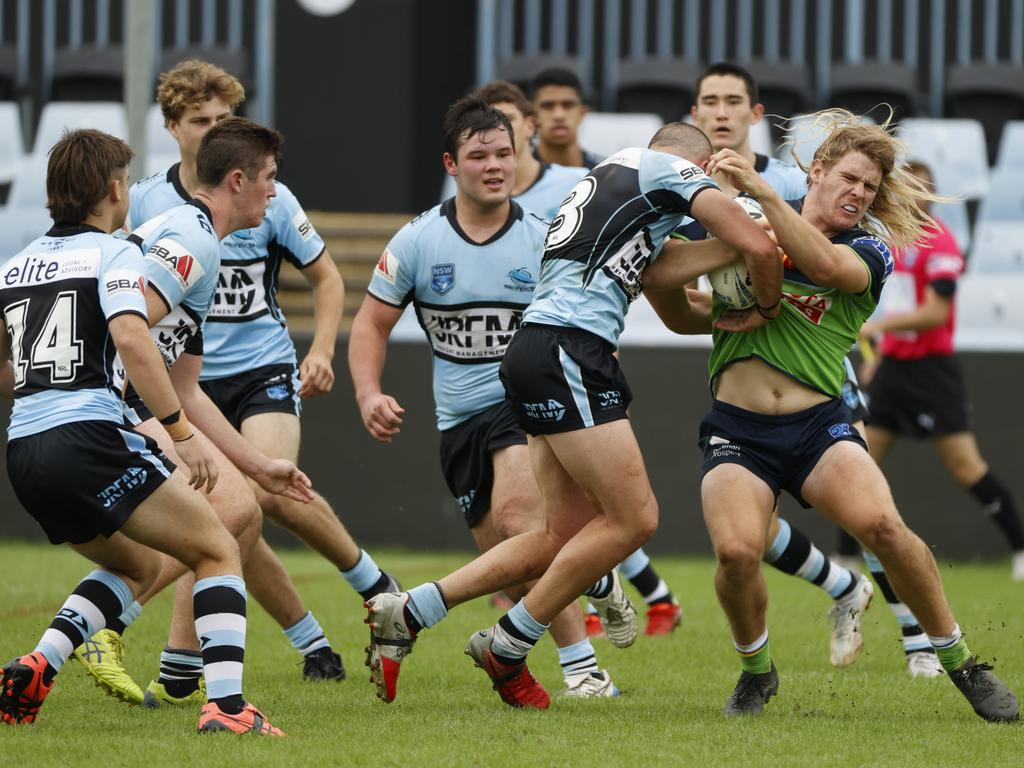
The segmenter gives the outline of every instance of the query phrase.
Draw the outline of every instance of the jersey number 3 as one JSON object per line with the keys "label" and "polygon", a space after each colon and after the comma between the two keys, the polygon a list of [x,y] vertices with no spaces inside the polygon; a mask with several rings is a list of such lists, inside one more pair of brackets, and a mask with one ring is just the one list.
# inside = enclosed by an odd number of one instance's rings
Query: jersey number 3
{"label": "jersey number 3", "polygon": [[77,295],[75,291],[63,291],[58,294],[40,330],[31,346],[29,358],[26,362],[23,345],[30,299],[20,301],[3,308],[11,344],[11,356],[15,379],[15,389],[25,384],[29,367],[36,369],[48,369],[51,384],[68,384],[74,380],[83,361],[83,342],[76,338],[76,315]]}
{"label": "jersey number 3", "polygon": [[586,176],[573,188],[561,205],[549,229],[545,243],[545,250],[554,249],[560,247],[573,237],[581,227],[583,216],[583,209],[592,198],[596,187],[596,180],[590,176]]}

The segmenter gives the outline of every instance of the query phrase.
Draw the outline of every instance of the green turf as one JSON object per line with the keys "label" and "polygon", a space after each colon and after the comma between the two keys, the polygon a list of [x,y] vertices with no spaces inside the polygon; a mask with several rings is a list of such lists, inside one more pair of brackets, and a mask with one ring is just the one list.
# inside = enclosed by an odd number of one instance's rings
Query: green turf
{"label": "green turf", "polygon": [[[657,557],[656,564],[684,603],[684,624],[671,638],[640,639],[628,650],[616,650],[603,639],[595,642],[599,660],[624,692],[617,701],[555,701],[548,712],[519,712],[505,706],[462,652],[468,634],[498,618],[484,600],[462,607],[438,627],[424,634],[403,669],[397,702],[386,706],[375,699],[362,663],[366,634],[360,601],[323,560],[304,551],[282,554],[303,596],[346,661],[350,679],[342,683],[303,683],[299,656],[263,610],[251,605],[245,692],[290,738],[279,740],[193,734],[197,711],[136,709],[104,697],[73,661],[64,668],[35,725],[0,729],[4,766],[86,765],[299,766],[609,766],[879,766],[1020,766],[1024,736],[1020,726],[988,725],[976,717],[947,679],[915,680],[906,675],[896,622],[879,596],[865,620],[866,650],[854,666],[839,671],[828,666],[828,600],[822,591],[769,570],[771,644],[781,677],[780,691],[761,718],[726,721],[718,714],[738,675],[738,662],[713,592],[711,561]],[[0,654],[6,658],[30,650],[61,602],[89,567],[69,550],[0,542],[4,577],[0,592]],[[1010,583],[1007,563],[942,566],[947,591],[974,652],[997,663],[1004,680],[1020,690],[1024,667],[1021,586]],[[153,601],[127,635],[127,666],[143,686],[155,671],[169,613],[168,594]],[[465,555],[382,553],[376,558],[409,585],[440,576]],[[531,668],[553,693],[562,685],[553,646],[547,638],[531,657]]]}

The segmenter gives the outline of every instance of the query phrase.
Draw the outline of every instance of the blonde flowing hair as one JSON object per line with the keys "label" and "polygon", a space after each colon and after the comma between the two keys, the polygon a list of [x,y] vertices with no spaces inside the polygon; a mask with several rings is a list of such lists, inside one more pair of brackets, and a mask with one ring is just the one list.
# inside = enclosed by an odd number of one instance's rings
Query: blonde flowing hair
{"label": "blonde flowing hair", "polygon": [[[889,243],[894,248],[905,248],[931,235],[926,230],[936,227],[935,221],[919,207],[918,201],[949,202],[952,198],[935,194],[900,162],[907,153],[906,147],[892,132],[892,109],[886,120],[879,125],[862,123],[859,117],[845,110],[833,108],[813,113],[813,129],[816,134],[828,134],[815,151],[812,161],[819,160],[826,172],[848,153],[859,152],[877,164],[881,171],[881,180],[875,197],[859,226]],[[796,154],[794,146],[790,151],[796,163],[802,170],[809,171]]]}

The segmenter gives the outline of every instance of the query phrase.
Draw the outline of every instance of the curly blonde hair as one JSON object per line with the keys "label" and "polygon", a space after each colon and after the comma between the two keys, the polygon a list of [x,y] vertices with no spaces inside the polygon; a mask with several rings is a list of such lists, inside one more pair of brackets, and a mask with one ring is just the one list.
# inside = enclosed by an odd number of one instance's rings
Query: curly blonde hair
{"label": "curly blonde hair", "polygon": [[[907,153],[905,145],[892,134],[892,110],[887,118],[879,125],[862,123],[860,117],[845,110],[832,108],[813,113],[815,133],[828,133],[815,152],[812,161],[819,160],[826,171],[851,151],[861,153],[877,164],[881,172],[881,180],[875,198],[859,226],[886,241],[896,248],[905,248],[927,236],[926,230],[935,227],[935,221],[918,206],[919,201],[945,202],[952,199],[934,193],[902,164],[901,160]],[[798,159],[794,147],[791,152],[797,165],[806,172],[810,170]]]}
{"label": "curly blonde hair", "polygon": [[233,111],[245,98],[245,91],[239,80],[220,67],[198,59],[190,59],[182,62],[160,75],[157,93],[157,99],[166,122],[179,122],[187,108],[195,108],[214,97],[221,98]]}

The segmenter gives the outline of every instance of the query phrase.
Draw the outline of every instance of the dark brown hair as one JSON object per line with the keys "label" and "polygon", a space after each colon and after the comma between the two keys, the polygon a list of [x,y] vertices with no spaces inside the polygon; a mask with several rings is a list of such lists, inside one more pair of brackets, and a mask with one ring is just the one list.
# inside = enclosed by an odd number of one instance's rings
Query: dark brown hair
{"label": "dark brown hair", "polygon": [[496,129],[506,131],[514,148],[515,144],[514,132],[507,116],[475,95],[471,95],[461,99],[450,106],[443,120],[443,129],[445,136],[445,151],[457,160],[457,150],[475,134]]}
{"label": "dark brown hair", "polygon": [[116,172],[127,168],[134,154],[130,147],[122,140],[97,130],[84,129],[65,132],[57,143],[50,149],[46,176],[47,206],[54,221],[60,223],[79,223],[85,220],[108,194],[111,180]]}
{"label": "dark brown hair", "polygon": [[216,188],[233,169],[241,169],[251,181],[256,179],[267,158],[271,157],[276,161],[279,157],[283,136],[275,130],[241,117],[229,117],[218,123],[203,136],[197,155],[197,178],[201,186]]}
{"label": "dark brown hair", "polygon": [[533,114],[532,104],[526,97],[521,88],[510,82],[502,80],[494,80],[483,85],[475,91],[472,95],[492,106],[499,103],[509,103],[516,107],[525,118]]}

